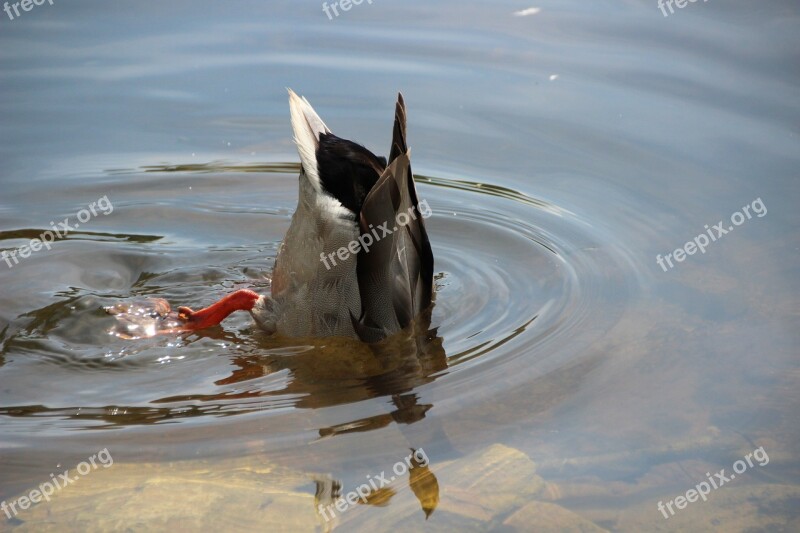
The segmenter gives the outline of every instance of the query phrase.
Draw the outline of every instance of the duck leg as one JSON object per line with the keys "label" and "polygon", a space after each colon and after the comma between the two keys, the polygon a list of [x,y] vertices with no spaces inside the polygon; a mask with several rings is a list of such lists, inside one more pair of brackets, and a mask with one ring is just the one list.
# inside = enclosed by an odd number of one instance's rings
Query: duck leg
{"label": "duck leg", "polygon": [[232,313],[239,310],[248,311],[252,310],[259,298],[258,294],[251,290],[243,289],[234,292],[224,297],[212,305],[198,311],[194,311],[187,307],[178,307],[178,318],[183,324],[184,330],[197,330],[206,328],[217,325],[228,316]]}
{"label": "duck leg", "polygon": [[226,296],[210,306],[195,312],[187,307],[180,307],[174,312],[165,299],[155,298],[135,299],[104,308],[107,313],[114,316],[117,321],[116,325],[109,332],[115,336],[126,339],[135,339],[155,336],[161,334],[173,334],[194,331],[217,325],[232,313],[238,310],[250,311],[259,299],[259,295],[251,290],[238,290]]}

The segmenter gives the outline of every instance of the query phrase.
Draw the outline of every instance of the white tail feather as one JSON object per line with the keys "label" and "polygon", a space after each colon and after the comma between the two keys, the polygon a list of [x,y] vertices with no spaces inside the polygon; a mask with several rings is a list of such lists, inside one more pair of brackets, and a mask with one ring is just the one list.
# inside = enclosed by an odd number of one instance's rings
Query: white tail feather
{"label": "white tail feather", "polygon": [[316,158],[316,151],[318,147],[320,134],[331,132],[305,98],[301,98],[292,90],[288,88],[291,119],[294,137],[305,173],[317,192],[322,192]]}

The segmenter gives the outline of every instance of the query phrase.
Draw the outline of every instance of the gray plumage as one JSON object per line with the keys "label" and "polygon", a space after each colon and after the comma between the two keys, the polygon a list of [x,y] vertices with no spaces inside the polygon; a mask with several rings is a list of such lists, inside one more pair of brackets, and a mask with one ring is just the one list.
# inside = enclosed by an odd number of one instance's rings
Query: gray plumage
{"label": "gray plumage", "polygon": [[294,136],[302,162],[298,206],[278,253],[273,273],[271,298],[261,297],[251,312],[258,324],[268,331],[291,337],[348,336],[371,342],[376,342],[407,327],[431,303],[433,280],[433,258],[411,171],[406,135],[406,112],[402,94],[398,98],[392,143],[388,163],[359,145],[334,136],[307,101],[290,90],[290,107]]}

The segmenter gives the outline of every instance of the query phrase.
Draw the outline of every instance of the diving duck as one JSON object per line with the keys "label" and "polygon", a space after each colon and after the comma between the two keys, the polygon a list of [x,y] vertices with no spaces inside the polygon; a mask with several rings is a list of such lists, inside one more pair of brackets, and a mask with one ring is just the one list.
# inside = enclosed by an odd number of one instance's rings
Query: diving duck
{"label": "diving duck", "polygon": [[267,332],[290,337],[345,336],[368,342],[377,342],[405,328],[431,304],[433,284],[433,255],[423,220],[431,212],[426,202],[419,202],[411,170],[406,134],[406,109],[402,94],[398,95],[391,148],[388,159],[377,156],[361,145],[334,135],[305,98],[289,90],[291,125],[301,161],[298,205],[278,252],[272,275],[271,296],[260,295],[250,290],[238,290],[206,308],[196,311],[183,307],[178,308],[177,323],[179,331],[197,330],[218,324],[235,310],[248,310],[257,324]]}

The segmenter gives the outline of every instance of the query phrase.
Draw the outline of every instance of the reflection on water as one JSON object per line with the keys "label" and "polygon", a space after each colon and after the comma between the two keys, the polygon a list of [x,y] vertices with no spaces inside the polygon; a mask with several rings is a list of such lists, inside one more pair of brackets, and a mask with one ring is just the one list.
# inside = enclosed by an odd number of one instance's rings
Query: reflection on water
{"label": "reflection on water", "polygon": [[[696,3],[664,19],[653,0],[614,2],[545,1],[532,8],[515,2],[374,2],[329,21],[317,5],[247,3],[237,6],[183,0],[114,5],[90,0],[0,20],[0,155],[0,251],[14,251],[93,200],[107,195],[115,209],[12,267],[0,260],[0,501],[12,501],[105,447],[116,461],[9,520],[0,529],[112,529],[423,530],[512,531],[797,530],[799,425],[797,226],[798,190],[797,7],[793,1]],[[418,190],[434,214],[426,221],[436,259],[436,301],[429,317],[404,335],[373,347],[339,339],[281,339],[267,337],[242,313],[207,331],[129,339],[113,337],[109,306],[136,325],[171,319],[163,309],[133,317],[130,310],[159,301],[201,308],[237,288],[268,292],[274,258],[296,204],[298,164],[288,120],[285,86],[306,93],[334,131],[382,153],[391,140],[385,128],[398,90],[405,95]],[[762,198],[770,213],[665,273],[654,257],[681,247],[705,224],[755,198]],[[657,508],[761,446],[771,459],[666,520]],[[430,464],[417,464],[327,521],[318,512],[406,458],[412,450],[425,450]]]}
{"label": "reflection on water", "polygon": [[[239,399],[248,401],[266,397],[296,397],[293,407],[314,409],[356,402],[375,397],[389,396],[396,410],[386,414],[353,421],[333,427],[319,428],[319,434],[323,436],[374,429],[385,426],[392,422],[410,424],[423,418],[432,405],[419,405],[413,389],[433,380],[435,374],[447,369],[447,358],[435,329],[430,330],[424,325],[431,318],[422,316],[423,323],[379,343],[367,345],[347,338],[314,339],[281,339],[266,337],[261,345],[264,353],[237,357],[231,361],[237,368],[226,378],[216,381],[216,385],[242,390],[238,393],[225,392],[209,395],[186,395],[155,399],[152,403],[183,403],[194,402],[213,403]],[[257,382],[263,377],[282,373],[286,374],[287,385],[281,390],[243,390],[252,380]],[[226,414],[237,414],[229,410]]]}

